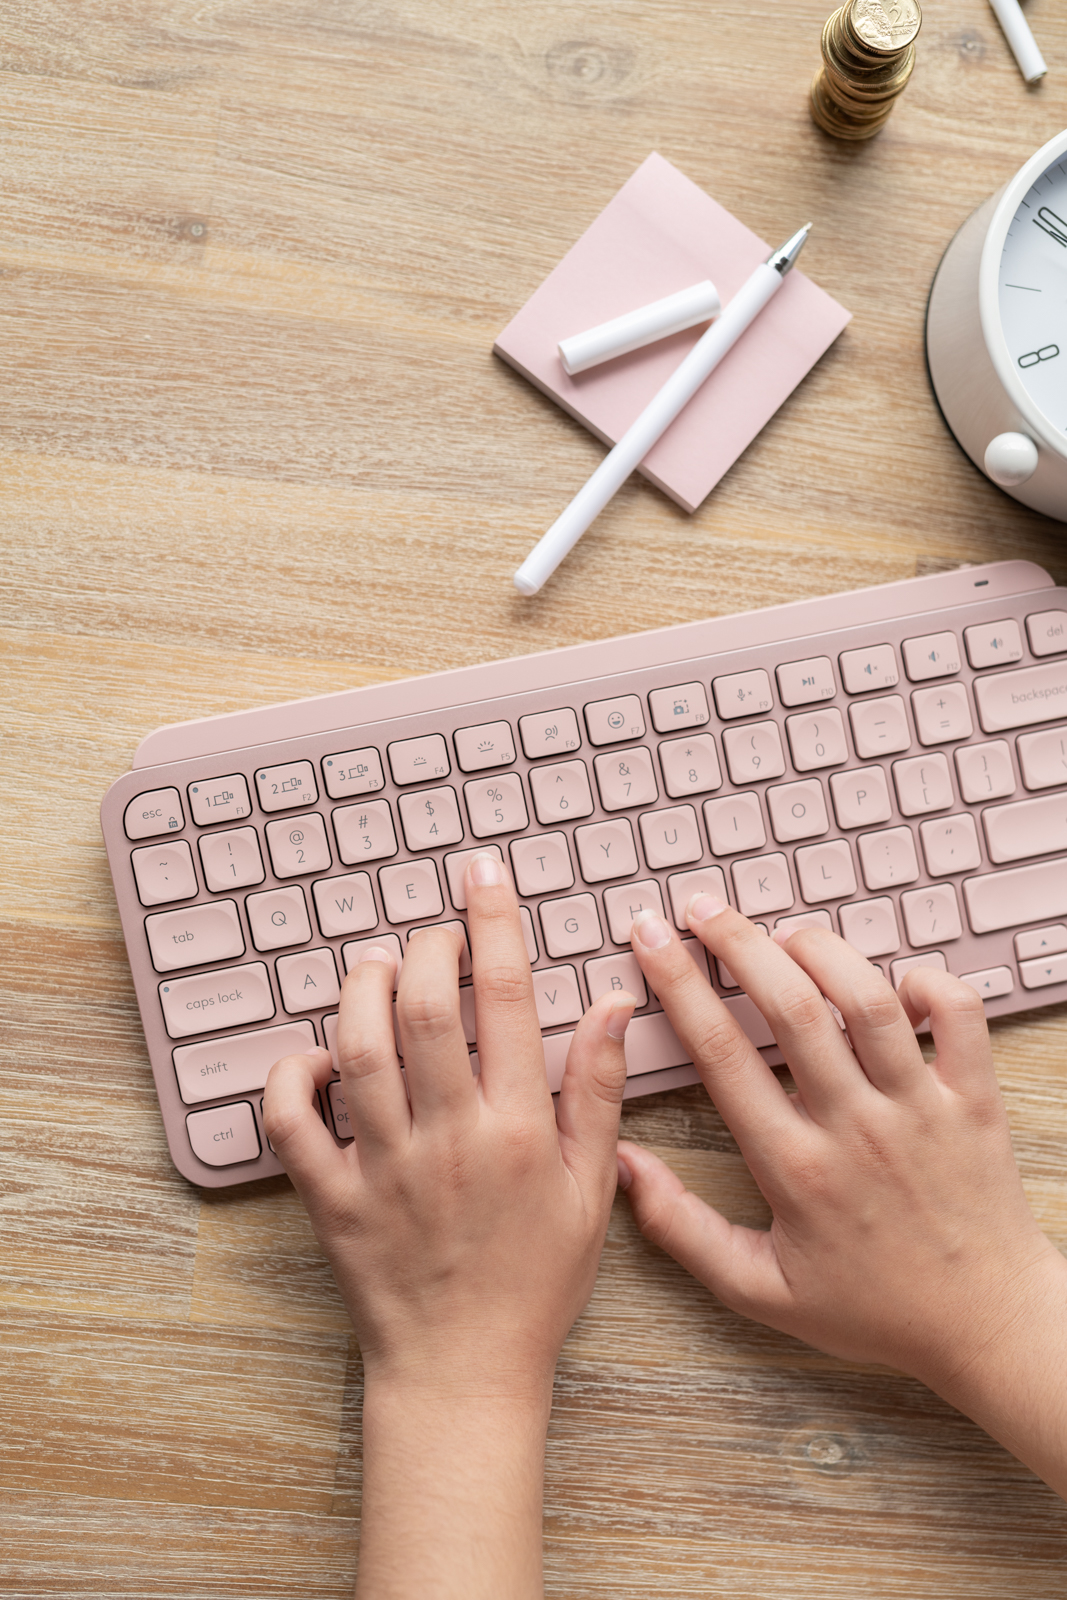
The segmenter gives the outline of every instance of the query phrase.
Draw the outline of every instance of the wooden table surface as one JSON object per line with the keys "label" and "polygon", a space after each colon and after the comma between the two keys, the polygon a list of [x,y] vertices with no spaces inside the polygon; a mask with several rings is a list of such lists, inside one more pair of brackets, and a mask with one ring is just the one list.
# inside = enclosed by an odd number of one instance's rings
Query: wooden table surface
{"label": "wooden table surface", "polygon": [[[963,458],[936,412],[923,365],[926,291],[942,250],[963,218],[1067,120],[1067,15],[1050,0],[1029,0],[1050,75],[1027,91],[984,0],[930,0],[913,81],[880,138],[857,150],[827,141],[806,112],[825,3],[427,0],[113,0],[107,3],[0,7],[0,465],[2,624],[3,1335],[0,1341],[0,1593],[205,1599],[346,1596],[355,1571],[360,1505],[360,1359],[334,1285],[286,1179],[201,1195],[176,1174],[167,1157],[97,823],[98,800],[155,724],[905,577],[962,563],[1025,555],[1064,575],[1063,528],[1004,497]],[[594,1300],[563,1351],[547,1456],[546,1587],[556,1597],[1067,1596],[1067,1508],[1006,1453],[912,1381],[839,1362],[734,1317],[642,1240],[618,1203]],[[518,600],[509,574],[602,455],[601,447],[490,353],[494,336],[651,149],[657,149],[768,240],[815,219],[804,268],[855,313],[846,333],[692,518],[641,481],[627,486],[539,599]],[[995,1025],[995,1048],[1027,1190],[1052,1238],[1067,1245],[1067,1016],[1061,1007]],[[624,1125],[738,1218],[760,1218],[763,1204],[702,1089],[628,1104]]]}

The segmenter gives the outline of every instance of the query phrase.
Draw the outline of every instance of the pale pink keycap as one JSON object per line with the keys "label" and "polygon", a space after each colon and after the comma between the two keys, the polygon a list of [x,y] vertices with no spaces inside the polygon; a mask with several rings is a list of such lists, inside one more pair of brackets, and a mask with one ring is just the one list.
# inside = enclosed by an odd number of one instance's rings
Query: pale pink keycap
{"label": "pale pink keycap", "polygon": [[709,734],[698,734],[689,738],[661,742],[659,746],[659,755],[666,792],[672,799],[713,791],[721,787],[722,777],[713,736]]}
{"label": "pale pink keycap", "polygon": [[722,737],[723,747],[732,782],[738,784],[782,776],[785,771],[785,762],[778,725],[774,722],[768,721],[723,731]]}
{"label": "pale pink keycap", "polygon": [[439,734],[431,734],[422,737],[393,742],[386,747],[394,782],[399,786],[448,776],[451,769],[448,753],[444,738]]}
{"label": "pale pink keycap", "polygon": [[765,670],[758,669],[750,671],[721,676],[713,680],[712,688],[719,716],[722,720],[727,721],[767,712],[773,708],[773,698],[769,679]]}
{"label": "pale pink keycap", "polygon": [[510,849],[515,880],[520,894],[532,896],[570,888],[575,882],[566,833],[556,831],[513,840]]}
{"label": "pale pink keycap", "polygon": [[1015,792],[1016,782],[1007,741],[999,740],[976,745],[963,746],[954,751],[961,796],[966,802],[971,803],[1008,796]]}
{"label": "pale pink keycap", "polygon": [[1067,799],[1061,795],[1047,795],[1042,797],[987,808],[983,813],[983,821],[990,858],[996,864],[1067,850]]}
{"label": "pale pink keycap", "polygon": [[977,624],[964,629],[964,639],[969,660],[972,668],[979,669],[1006,664],[1022,659],[1022,645],[1018,623],[1012,619],[1006,619],[998,622]]}
{"label": "pale pink keycap", "polygon": [[1067,649],[1067,611],[1060,609],[1031,614],[1025,620],[1032,653],[1040,657],[1061,652]]}
{"label": "pale pink keycap", "polygon": [[438,788],[400,795],[398,805],[405,840],[409,850],[427,849],[458,842],[464,837],[457,795],[450,786]]}
{"label": "pale pink keycap", "polygon": [[578,1021],[584,1012],[575,968],[568,966],[540,969],[533,973],[534,996],[539,1023],[542,1028]]}
{"label": "pale pink keycap", "polygon": [[948,808],[955,803],[947,758],[942,752],[933,754],[893,763],[893,774],[900,812],[904,815],[909,816]]}
{"label": "pale pink keycap", "polygon": [[934,877],[950,875],[957,872],[973,870],[981,866],[981,850],[973,818],[969,813],[923,822],[919,828],[928,874]]}
{"label": "pale pink keycap", "polygon": [[889,820],[893,812],[886,777],[882,768],[875,766],[833,774],[829,780],[834,809],[839,826],[847,829],[868,826]]}
{"label": "pale pink keycap", "polygon": [[991,674],[975,679],[973,686],[980,724],[984,732],[993,733],[1062,719],[1067,713],[1067,661],[1058,661],[1041,666],[1024,668],[1001,674]]}
{"label": "pale pink keycap", "polygon": [[865,760],[908,749],[912,741],[903,700],[898,696],[889,696],[879,699],[855,702],[848,708],[857,756]]}
{"label": "pale pink keycap", "polygon": [[389,804],[387,800],[371,800],[357,805],[339,806],[333,810],[332,819],[340,860],[348,865],[387,858],[397,853],[397,842]]}
{"label": "pale pink keycap", "polygon": [[892,645],[883,644],[844,652],[838,658],[845,690],[850,694],[865,693],[872,690],[893,687],[899,680],[895,654]]}
{"label": "pale pink keycap", "polygon": [[621,753],[597,756],[594,761],[597,783],[603,810],[612,811],[652,803],[659,797],[650,750],[641,746]]}
{"label": "pale pink keycap", "polygon": [[178,791],[173,786],[142,793],[129,802],[124,813],[124,828],[128,838],[134,841],[180,831],[184,826],[184,816]]}
{"label": "pale pink keycap", "polygon": [[378,921],[378,911],[375,903],[370,875],[364,872],[355,872],[321,880],[312,886],[316,912],[321,932],[327,939],[374,928]]}
{"label": "pale pink keycap", "polygon": [[641,814],[639,822],[645,856],[649,867],[654,870],[678,866],[699,860],[704,851],[696,814],[692,806],[684,805]]}
{"label": "pale pink keycap", "polygon": [[807,904],[816,904],[849,896],[856,891],[856,879],[848,841],[839,839],[800,848],[795,852],[794,861],[802,897]]}
{"label": "pale pink keycap", "polygon": [[469,985],[460,986],[459,995],[460,1021],[464,1034],[466,1044],[475,1044],[477,1039],[476,1010],[476,1004],[473,986]]}
{"label": "pale pink keycap", "polygon": [[303,760],[270,767],[256,772],[255,779],[260,806],[263,811],[270,813],[314,803],[319,798],[314,769],[309,761]]}
{"label": "pale pink keycap", "polygon": [[280,957],[275,962],[282,998],[283,1007],[289,1014],[318,1010],[339,1004],[340,988],[335,959],[331,949],[321,948],[296,955]]}
{"label": "pale pink keycap", "polygon": [[822,784],[818,779],[806,779],[799,782],[769,787],[767,791],[767,802],[774,838],[781,843],[818,836],[828,831],[829,823]]}
{"label": "pale pink keycap", "polygon": [[370,747],[338,753],[324,759],[323,766],[327,791],[331,798],[340,799],[372,793],[384,787],[384,776],[380,754],[376,748]]}
{"label": "pale pink keycap", "polygon": [[534,931],[533,922],[530,910],[525,906],[520,906],[519,913],[526,951],[531,965],[538,959],[538,948]]}
{"label": "pale pink keycap", "polygon": [[725,876],[721,867],[709,866],[687,872],[670,875],[667,880],[667,888],[675,924],[681,931],[688,928],[685,913],[690,900],[697,894],[709,894],[727,904],[728,898]]}
{"label": "pale pink keycap", "polygon": [[465,873],[467,862],[476,855],[488,853],[495,855],[499,860],[504,861],[499,845],[489,844],[466,850],[450,853],[444,858],[450,896],[453,906],[458,910],[466,910]]}
{"label": "pale pink keycap", "polygon": [[1034,790],[1067,784],[1067,732],[1061,728],[1036,733],[1020,735],[1016,741],[1021,773],[1027,789]]}
{"label": "pale pink keycap", "polygon": [[303,875],[327,870],[331,864],[331,855],[326,835],[324,819],[317,813],[309,813],[298,818],[268,823],[266,829],[267,842],[275,877],[281,878]]}
{"label": "pale pink keycap", "polygon": [[984,1000],[1010,994],[1014,988],[1014,980],[1011,970],[1004,965],[972,972],[960,974],[961,980],[975,989]]}
{"label": "pale pink keycap", "polygon": [[230,888],[254,885],[262,882],[265,876],[258,836],[254,827],[245,827],[200,837],[199,849],[207,887],[216,893]]}
{"label": "pale pink keycap", "polygon": [[[458,972],[459,979],[470,978],[472,974],[472,961],[466,924],[460,919],[426,925],[433,928],[449,928],[459,933],[462,938],[462,949],[459,957]],[[408,942],[424,932],[423,928],[408,929],[407,938]]]}
{"label": "pale pink keycap", "polygon": [[574,831],[574,839],[578,852],[581,874],[587,883],[595,883],[614,877],[628,876],[638,871],[638,860],[632,830],[628,820],[622,818],[611,821],[579,827]]}
{"label": "pale pink keycap", "polygon": [[235,901],[227,899],[212,903],[154,915],[145,919],[145,928],[155,969],[161,973],[241,956],[244,952],[244,942]]}
{"label": "pale pink keycap", "polygon": [[905,892],[899,899],[909,942],[915,946],[948,942],[960,937],[962,932],[958,902],[953,884],[945,883]]}
{"label": "pale pink keycap", "polygon": [[[166,903],[194,896],[199,892],[189,844],[182,840],[175,840],[167,844],[134,850],[130,856],[140,900],[146,906]],[[209,884],[210,887],[228,887],[228,884]]]}
{"label": "pale pink keycap", "polygon": [[258,1160],[261,1150],[253,1109],[248,1101],[239,1101],[229,1105],[187,1114],[186,1121],[189,1142],[194,1154],[205,1164],[214,1167],[223,1167]]}
{"label": "pale pink keycap", "polygon": [[259,951],[268,951],[309,941],[312,933],[303,891],[298,885],[287,888],[270,890],[245,897],[245,905],[254,944]]}
{"label": "pale pink keycap", "polygon": [[758,793],[747,792],[703,802],[703,814],[712,852],[720,856],[761,848],[767,841]]}
{"label": "pale pink keycap", "polygon": [[249,1093],[264,1087],[272,1064],[285,1056],[305,1053],[316,1045],[315,1032],[311,1022],[300,1021],[180,1047],[173,1051],[174,1066],[182,1099],[187,1104],[193,1104],[235,1093]]}
{"label": "pale pink keycap", "polygon": [[1047,987],[1067,981],[1067,954],[1061,954],[1039,960],[1020,962],[1020,977],[1025,988],[1032,989]]}
{"label": "pale pink keycap", "polygon": [[970,737],[973,731],[966,686],[960,682],[941,685],[937,688],[912,691],[913,714],[920,743],[929,746]]}
{"label": "pale pink keycap", "polygon": [[564,1074],[569,1047],[574,1035],[573,1030],[562,1033],[544,1036],[542,1042],[544,1053],[546,1075],[550,1091],[553,1095],[560,1091]]}
{"label": "pale pink keycap", "polygon": [[1061,859],[966,879],[962,885],[971,929],[976,934],[1067,915],[1067,860]]}
{"label": "pale pink keycap", "polygon": [[774,924],[774,930],[787,935],[805,927],[820,927],[833,932],[833,924],[829,913],[824,908],[778,918]]}
{"label": "pale pink keycap", "polygon": [[779,692],[782,703],[788,707],[810,704],[832,698],[836,692],[836,684],[831,661],[825,656],[781,664],[776,670]]}
{"label": "pale pink keycap", "polygon": [[711,982],[708,962],[708,953],[703,945],[693,937],[687,937],[680,940],[681,947],[690,957],[701,976]]}
{"label": "pale pink keycap", "polygon": [[848,759],[849,752],[842,715],[836,708],[828,708],[823,711],[795,715],[786,719],[786,728],[794,767],[801,772],[815,770],[842,763]]}
{"label": "pale pink keycap", "polygon": [[669,688],[654,690],[649,693],[649,702],[654,728],[660,733],[702,726],[710,720],[710,714],[706,693],[702,684],[697,681]]}
{"label": "pale pink keycap", "polygon": [[342,959],[346,974],[352,971],[359,961],[364,951],[373,948],[383,948],[395,958],[396,966],[393,987],[395,993],[403,963],[403,949],[399,938],[395,933],[381,933],[374,937],[346,942],[342,947]]}
{"label": "pale pink keycap", "polygon": [[172,979],[159,986],[160,1001],[168,1034],[176,1039],[199,1033],[240,1026],[274,1017],[275,1007],[266,966],[260,962],[215,970],[180,979]]}
{"label": "pale pink keycap", "polygon": [[339,1139],[352,1139],[354,1130],[340,1081],[333,1081],[327,1086],[328,1101],[335,1131]]}
{"label": "pale pink keycap", "polygon": [[678,1039],[664,1013],[658,1012],[647,1016],[634,1018],[629,1025],[625,1038],[625,1052],[627,1076],[631,1077],[685,1063],[690,1060],[690,1055]]}
{"label": "pale pink keycap", "polygon": [[561,708],[550,712],[527,715],[519,719],[519,728],[525,754],[531,760],[550,755],[554,755],[577,750],[582,742],[575,712],[569,708]]}
{"label": "pale pink keycap", "polygon": [[663,917],[664,913],[660,886],[656,880],[645,880],[625,885],[609,888],[604,891],[604,903],[609,925],[610,937],[615,944],[629,944],[632,924],[641,911],[651,910]]}
{"label": "pale pink keycap", "polygon": [[432,859],[422,859],[379,869],[379,879],[387,920],[397,924],[439,916],[444,909],[437,869]]}
{"label": "pale pink keycap", "polygon": [[746,916],[757,916],[791,908],[795,901],[786,858],[783,854],[774,853],[750,859],[734,862],[731,867],[737,907]]}
{"label": "pale pink keycap", "polygon": [[459,764],[463,772],[476,772],[503,765],[509,765],[515,760],[515,744],[510,724],[504,720],[455,730],[454,738]]}
{"label": "pale pink keycap", "polygon": [[561,821],[575,820],[590,815],[594,808],[586,767],[583,761],[575,760],[532,769],[529,777],[535,812],[540,822],[549,825]]}
{"label": "pale pink keycap", "polygon": [[595,897],[589,894],[580,894],[561,899],[545,901],[538,907],[547,953],[553,958],[582,953],[600,948],[604,943]]}
{"label": "pale pink keycap", "polygon": [[636,695],[626,695],[587,704],[583,709],[590,740],[596,747],[644,736],[646,730],[641,701]]}
{"label": "pale pink keycap", "polygon": [[947,967],[946,959],[941,951],[929,951],[922,954],[899,959],[890,963],[890,976],[893,986],[898,989],[905,974],[914,968],[923,967],[945,971]]}
{"label": "pale pink keycap", "polygon": [[244,775],[232,774],[224,777],[201,781],[189,787],[190,803],[194,820],[199,826],[207,826],[215,823],[234,821],[250,815],[251,805],[247,784]]}
{"label": "pale pink keycap", "polygon": [[1063,924],[1054,924],[1049,927],[1017,933],[1014,937],[1015,953],[1018,959],[1038,958],[1067,951],[1067,927]]}
{"label": "pale pink keycap", "polygon": [[868,957],[894,953],[899,947],[901,941],[892,900],[888,896],[842,905],[838,913],[842,937],[860,953]]}
{"label": "pale pink keycap", "polygon": [[919,867],[913,834],[908,827],[898,827],[858,836],[857,845],[865,885],[871,891],[908,884],[915,881],[919,875]]}
{"label": "pale pink keycap", "polygon": [[914,683],[953,675],[959,672],[962,664],[958,638],[951,632],[941,632],[907,639],[902,642],[902,651],[907,676]]}
{"label": "pale pink keycap", "polygon": [[489,780],[481,779],[464,783],[464,793],[472,832],[479,838],[520,831],[527,827],[529,820],[520,777],[516,772],[498,774]]}
{"label": "pale pink keycap", "polygon": [[774,1045],[775,1041],[771,1027],[750,997],[745,995],[723,999],[723,1004],[757,1049]]}
{"label": "pale pink keycap", "polygon": [[648,993],[644,978],[635,956],[630,951],[593,959],[584,963],[584,972],[592,1003],[607,993],[627,992],[636,998],[638,1010],[648,1003]]}

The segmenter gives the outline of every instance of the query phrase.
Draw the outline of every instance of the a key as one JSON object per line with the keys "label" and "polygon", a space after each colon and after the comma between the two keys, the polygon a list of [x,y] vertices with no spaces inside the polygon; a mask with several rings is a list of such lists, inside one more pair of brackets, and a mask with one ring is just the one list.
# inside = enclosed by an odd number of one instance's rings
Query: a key
{"label": "a key", "polygon": [[1008,796],[1015,792],[1016,784],[1009,747],[1006,741],[999,740],[976,745],[961,746],[954,753],[961,795],[966,802],[973,803]]}
{"label": "a key", "polygon": [[458,842],[463,838],[463,829],[456,792],[450,786],[400,795],[398,805],[405,840],[409,850],[429,849]]}
{"label": "a key", "polygon": [[709,734],[698,734],[686,739],[669,740],[661,743],[658,751],[666,793],[674,799],[714,791],[721,787],[723,781],[713,736]]}
{"label": "a key", "polygon": [[275,1007],[266,966],[261,962],[219,969],[188,977],[169,980],[159,986],[160,1001],[167,1031],[171,1038],[178,1039],[197,1033],[244,1025],[274,1017]]}
{"label": "a key", "polygon": [[638,1010],[648,1003],[648,990],[636,958],[632,952],[624,952],[615,955],[591,959],[584,963],[584,972],[591,1001],[595,1002],[605,994],[626,992],[636,997]]}
{"label": "a key", "polygon": [[145,929],[155,969],[160,973],[240,957],[245,949],[236,903],[228,899],[149,916],[145,920]]}
{"label": "a key", "polygon": [[373,937],[349,941],[342,946],[341,954],[346,976],[358,963],[363,951],[375,947],[380,948],[393,955],[396,965],[393,987],[395,993],[403,963],[403,950],[399,937],[393,932],[379,934]]}
{"label": "a key", "polygon": [[232,1104],[187,1114],[186,1124],[190,1145],[195,1155],[208,1166],[221,1167],[257,1160],[262,1152],[252,1106],[248,1101],[238,1101]]}
{"label": "a key", "polygon": [[1062,719],[1067,713],[1067,662],[1062,660],[1039,666],[1024,668],[1001,674],[991,674],[975,679],[973,686],[980,725],[985,733],[994,733]]}
{"label": "a key", "polygon": [[727,764],[733,783],[740,784],[782,776],[785,771],[785,760],[777,723],[768,721],[723,731],[722,740]]}
{"label": "a key", "polygon": [[189,798],[194,821],[200,826],[206,826],[216,823],[234,821],[250,815],[251,805],[247,784],[244,775],[232,774],[224,777],[201,781],[189,786]]}
{"label": "a key", "polygon": [[602,808],[607,811],[617,811],[640,805],[652,804],[659,797],[650,751],[644,747],[637,747],[621,753],[598,756],[593,760]]}
{"label": "a key", "polygon": [[638,818],[647,866],[654,870],[683,865],[699,860],[704,852],[695,810],[690,806],[685,805],[644,813]]}
{"label": "a key", "polygon": [[982,815],[990,859],[997,864],[1067,850],[1067,796],[1056,794],[986,808]]}
{"label": "a key", "polygon": [[646,731],[641,701],[637,696],[629,695],[590,703],[583,708],[590,740],[596,747],[643,737]]}
{"label": "a key", "polygon": [[791,908],[795,901],[786,858],[782,853],[771,854],[734,862],[731,869],[737,906],[744,916],[753,917]]}
{"label": "a key", "polygon": [[504,720],[456,730],[454,738],[459,766],[465,772],[476,772],[503,765],[509,765],[515,761],[515,746],[510,724]]}
{"label": "a key", "polygon": [[314,770],[310,762],[304,760],[270,767],[256,772],[255,779],[259,803],[262,810],[269,813],[315,803],[319,797]]}
{"label": "a key", "polygon": [[263,1088],[272,1065],[284,1056],[305,1053],[315,1046],[315,1031],[311,1022],[299,1021],[175,1048],[173,1058],[180,1093],[184,1102],[190,1105],[236,1093],[250,1093]]}
{"label": "a key", "polygon": [[649,704],[654,728],[660,733],[667,733],[675,730],[702,726],[710,720],[710,714],[706,693],[701,683],[693,682],[666,689],[653,690],[649,694]]}
{"label": "a key", "polygon": [[340,988],[335,959],[332,950],[324,947],[294,955],[279,957],[275,962],[284,1009],[291,1014],[306,1011],[315,1011],[339,1004]]}
{"label": "a key", "polygon": [[604,905],[608,920],[610,937],[615,944],[629,945],[632,924],[642,910],[651,910],[662,916],[664,912],[659,884],[654,880],[646,880],[613,887],[604,890]]}
{"label": "a key", "polygon": [[972,972],[960,974],[961,981],[969,984],[984,1000],[1010,994],[1014,988],[1014,980],[1011,970],[1004,965]]}
{"label": "a key", "polygon": [[185,825],[181,801],[177,789],[169,787],[143,793],[129,802],[124,813],[124,829],[131,842],[180,831]]}
{"label": "a key", "polygon": [[1046,928],[1019,932],[1014,937],[1015,953],[1018,959],[1031,959],[1067,951],[1067,926],[1059,923]]}
{"label": "a key", "polygon": [[840,828],[847,829],[868,826],[889,820],[893,812],[885,774],[882,768],[875,766],[832,774],[829,781],[835,814]]}
{"label": "a key", "polygon": [[498,845],[490,844],[462,851],[452,852],[445,856],[444,861],[450,897],[456,910],[466,910],[465,881],[465,873],[467,862],[474,856],[489,852],[503,862],[501,850]]}
{"label": "a key", "polygon": [[806,772],[839,764],[847,760],[849,753],[843,720],[837,708],[828,708],[823,711],[792,716],[786,719],[786,729],[794,766],[798,772]]}
{"label": "a key", "polygon": [[378,912],[375,904],[371,879],[367,872],[357,872],[320,880],[313,885],[316,913],[322,935],[328,939],[375,928],[378,921]]}
{"label": "a key", "polygon": [[265,876],[257,833],[254,827],[245,827],[200,837],[198,844],[207,887],[214,892],[261,883]]}
{"label": "a key", "polygon": [[551,832],[512,841],[510,848],[515,879],[520,895],[533,896],[569,888],[574,884],[574,875],[566,835],[562,832]]}
{"label": "a key", "polygon": [[947,759],[941,752],[893,763],[893,774],[900,812],[906,817],[927,812],[946,809],[952,805],[954,800]]}
{"label": "a key", "polygon": [[1024,988],[1031,989],[1046,987],[1067,981],[1067,955],[1061,954],[1039,960],[1020,962],[1020,975]]}
{"label": "a key", "polygon": [[727,721],[768,712],[773,708],[773,698],[768,674],[762,668],[751,671],[721,676],[713,680],[712,688],[718,714],[721,720]]}
{"label": "a key", "polygon": [[780,665],[776,670],[780,699],[785,706],[790,707],[809,704],[832,698],[836,692],[836,685],[831,661],[826,657],[817,657]]}
{"label": "a key", "polygon": [[327,1085],[327,1097],[334,1128],[338,1138],[350,1140],[353,1136],[353,1128],[342,1086],[338,1079]]}
{"label": "a key", "polygon": [[861,759],[866,760],[908,750],[912,741],[903,700],[898,696],[889,696],[875,700],[855,702],[848,707],[856,752]]}
{"label": "a key", "polygon": [[767,788],[767,803],[774,837],[780,843],[817,836],[828,831],[829,825],[822,785],[818,779],[807,779],[803,781]]}
{"label": "a key", "polygon": [[294,877],[327,870],[332,862],[323,819],[316,811],[297,818],[267,823],[266,834],[274,875],[279,878]]}
{"label": "a key", "polygon": [[519,728],[524,751],[528,759],[533,760],[543,757],[575,751],[580,747],[581,739],[577,718],[572,708],[561,708],[545,713],[532,714],[519,718]]}
{"label": "a key", "polygon": [[873,899],[841,905],[838,913],[842,936],[853,948],[868,958],[893,953],[900,947],[901,941],[892,900],[886,896]]}
{"label": "a key", "polygon": [[747,792],[703,802],[703,812],[711,849],[715,855],[722,856],[760,848],[767,842],[759,796],[755,793]]}
{"label": "a key", "polygon": [[594,806],[585,763],[580,759],[531,769],[529,779],[535,812],[540,822],[547,825],[582,818],[591,814]]}
{"label": "a key", "polygon": [[628,819],[621,818],[610,821],[582,826],[574,830],[574,841],[578,852],[581,875],[587,883],[596,883],[610,878],[630,876],[638,871],[638,860],[631,827]]}
{"label": "a key", "polygon": [[[1024,785],[1029,791],[1067,784],[1067,730],[1058,728],[1037,733],[1020,735],[1017,740],[1019,763]],[[1010,773],[1010,757],[1007,766]]]}
{"label": "a key", "polygon": [[543,901],[538,909],[547,953],[553,958],[599,949],[604,941],[594,896],[584,893],[556,900]]}
{"label": "a key", "polygon": [[908,940],[914,946],[952,941],[960,937],[962,933],[958,902],[953,884],[945,883],[905,892],[900,898],[901,911],[904,917]]}
{"label": "a key", "polygon": [[710,894],[725,904],[729,903],[725,876],[721,867],[708,866],[689,871],[670,875],[667,880],[667,888],[676,927],[684,932],[689,929],[684,913],[690,901],[696,894]]}
{"label": "a key", "polygon": [[464,783],[464,793],[472,832],[478,839],[524,830],[529,822],[520,776],[515,772],[498,774],[490,780],[479,779]]}
{"label": "a key", "polygon": [[347,865],[384,859],[396,855],[398,847],[389,804],[387,800],[373,800],[354,805],[334,807],[332,821],[340,860]]}
{"label": "a key", "polygon": [[973,817],[968,813],[922,822],[919,830],[928,874],[933,877],[944,876],[958,872],[973,870],[981,866],[981,851]]}
{"label": "a key", "polygon": [[[131,854],[131,862],[140,900],[146,907],[194,897],[199,892],[189,844],[182,840],[175,840],[168,844],[134,850]],[[229,888],[229,884],[209,885],[210,887]]]}
{"label": "a key", "polygon": [[582,1015],[583,1007],[575,969],[568,965],[554,968],[540,969],[533,974],[535,1004],[541,1028],[577,1021]]}
{"label": "a key", "polygon": [[788,935],[802,928],[809,927],[819,927],[833,932],[832,920],[828,911],[819,909],[777,918],[774,924],[774,932]]}
{"label": "a key", "polygon": [[394,781],[399,787],[431,779],[447,777],[450,771],[450,762],[444,738],[436,733],[417,738],[396,741],[388,745],[387,754]]}
{"label": "a key", "polygon": [[931,689],[912,691],[913,714],[920,743],[927,746],[968,738],[973,731],[970,709],[965,685],[958,682]]}
{"label": "a key", "polygon": [[906,827],[898,827],[858,836],[857,845],[865,885],[871,891],[904,885],[915,881],[919,876],[919,867],[912,831]]}
{"label": "a key", "polygon": [[374,792],[384,787],[384,776],[380,755],[377,749],[370,747],[361,749],[337,753],[324,759],[323,768],[327,792],[332,799],[348,798]]}
{"label": "a key", "polygon": [[1051,610],[1044,612],[1032,614],[1025,619],[1027,632],[1032,652],[1035,656],[1041,657],[1067,650],[1067,610]]}
{"label": "a key", "polygon": [[1061,859],[964,879],[962,886],[971,930],[976,934],[1067,915],[1067,859]]}
{"label": "a key", "polygon": [[923,954],[901,958],[890,963],[890,979],[895,989],[899,989],[901,981],[907,972],[920,966],[943,971],[947,970],[947,963],[943,953],[939,951],[928,951]]}
{"label": "a key", "polygon": [[386,916],[391,923],[400,924],[439,916],[444,908],[436,866],[431,857],[379,869],[379,879]]}
{"label": "a key", "polygon": [[962,664],[958,640],[950,631],[903,640],[902,647],[906,673],[910,681],[917,682],[950,676],[959,672]]}
{"label": "a key", "polygon": [[846,897],[854,893],[857,885],[849,845],[846,840],[831,840],[815,845],[802,847],[795,852],[794,861],[802,898],[809,905]]}
{"label": "a key", "polygon": [[964,637],[967,653],[971,666],[977,670],[1010,663],[1022,659],[1022,644],[1018,623],[1010,618],[998,622],[973,625],[964,629]]}
{"label": "a key", "polygon": [[852,695],[895,686],[900,680],[892,645],[883,644],[875,646],[843,652],[838,659],[845,691]]}
{"label": "a key", "polygon": [[254,944],[257,950],[268,951],[310,941],[312,933],[303,891],[298,885],[287,888],[271,890],[247,896],[245,905]]}
{"label": "a key", "polygon": [[460,1021],[466,1043],[470,1045],[475,1044],[477,1039],[476,1002],[474,990],[472,985],[460,986],[459,993]]}

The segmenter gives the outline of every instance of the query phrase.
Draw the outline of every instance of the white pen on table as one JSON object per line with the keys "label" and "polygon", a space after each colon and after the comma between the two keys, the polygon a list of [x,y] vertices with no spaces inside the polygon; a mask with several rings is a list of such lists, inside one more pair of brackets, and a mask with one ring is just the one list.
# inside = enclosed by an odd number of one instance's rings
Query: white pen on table
{"label": "white pen on table", "polygon": [[997,17],[1024,79],[1028,83],[1033,83],[1041,79],[1047,72],[1047,67],[1018,0],[989,0],[992,8]]}
{"label": "white pen on table", "polygon": [[779,288],[802,249],[812,225],[807,223],[752,273],[611,451],[515,573],[513,581],[521,595],[536,594],[597,516]]}
{"label": "white pen on table", "polygon": [[565,371],[571,376],[673,334],[713,319],[720,314],[721,304],[717,290],[709,279],[560,342],[558,348]]}

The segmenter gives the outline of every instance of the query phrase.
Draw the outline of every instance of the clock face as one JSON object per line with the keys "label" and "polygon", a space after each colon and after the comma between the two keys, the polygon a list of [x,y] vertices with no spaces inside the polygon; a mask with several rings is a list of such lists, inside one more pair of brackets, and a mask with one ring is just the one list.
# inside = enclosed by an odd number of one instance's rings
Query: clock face
{"label": "clock face", "polygon": [[1067,155],[1051,164],[1022,198],[1008,231],[1001,258],[998,287],[1001,324],[1010,359],[1027,393],[1054,429],[1067,433]]}

